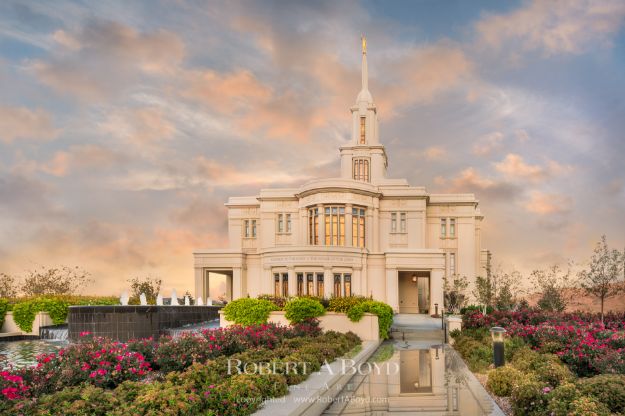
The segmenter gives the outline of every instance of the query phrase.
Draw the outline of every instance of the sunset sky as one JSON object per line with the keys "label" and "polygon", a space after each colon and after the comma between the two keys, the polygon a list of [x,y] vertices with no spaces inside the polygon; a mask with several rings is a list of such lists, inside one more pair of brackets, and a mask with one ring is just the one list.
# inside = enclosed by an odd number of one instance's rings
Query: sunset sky
{"label": "sunset sky", "polygon": [[379,108],[381,141],[388,148],[390,177],[402,177],[433,192],[475,192],[485,217],[484,236],[495,262],[524,272],[571,258],[584,262],[603,233],[611,246],[623,249],[625,239],[625,1],[589,1],[263,1],[43,1],[0,1],[0,272],[19,274],[38,266],[77,265],[91,272],[96,281],[88,293],[118,294],[131,276],[161,276],[166,292],[175,287],[179,293],[193,288],[192,249],[227,246],[225,202],[228,196],[255,195],[261,187],[297,186],[313,178],[339,176],[338,147],[349,140],[350,111],[360,87],[360,35],[368,36],[369,87]]}

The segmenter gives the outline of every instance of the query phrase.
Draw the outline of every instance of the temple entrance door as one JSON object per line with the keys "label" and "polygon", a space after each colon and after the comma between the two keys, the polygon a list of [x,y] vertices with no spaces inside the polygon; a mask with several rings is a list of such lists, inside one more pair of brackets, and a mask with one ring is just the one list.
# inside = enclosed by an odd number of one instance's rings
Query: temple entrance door
{"label": "temple entrance door", "polygon": [[430,289],[429,280],[429,272],[415,271],[399,271],[398,276],[399,308],[400,313],[416,313],[429,314]]}

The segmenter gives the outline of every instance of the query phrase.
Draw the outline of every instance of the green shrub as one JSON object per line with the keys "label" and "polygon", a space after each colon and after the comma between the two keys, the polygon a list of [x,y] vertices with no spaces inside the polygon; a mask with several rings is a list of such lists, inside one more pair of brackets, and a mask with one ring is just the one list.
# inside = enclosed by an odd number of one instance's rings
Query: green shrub
{"label": "green shrub", "polygon": [[548,404],[547,409],[552,416],[568,416],[572,402],[580,397],[580,393],[573,383],[564,383],[559,386],[550,392],[548,396]]}
{"label": "green shrub", "polygon": [[487,387],[497,396],[510,396],[514,387],[523,379],[523,374],[518,370],[510,366],[503,366],[493,370],[488,373]]}
{"label": "green shrub", "polygon": [[605,374],[586,379],[581,379],[578,383],[578,388],[583,395],[591,396],[595,398],[600,402],[606,404],[612,413],[625,413],[625,375]]}
{"label": "green shrub", "polygon": [[241,298],[228,303],[224,309],[224,315],[226,319],[240,325],[248,326],[250,325],[266,323],[270,313],[278,308],[273,302],[263,299]]}
{"label": "green shrub", "polygon": [[543,390],[546,387],[544,383],[532,380],[522,380],[518,385],[513,388],[511,398],[513,411],[516,416],[543,416],[546,414],[547,400],[546,395]]}
{"label": "green shrub", "polygon": [[[41,396],[37,402],[33,402],[25,401],[26,409],[20,409],[19,413],[13,413],[15,414],[54,415],[83,416],[90,415],[107,415],[120,404],[119,403],[112,391],[89,385],[83,386],[69,387],[52,394]],[[29,404],[35,403],[39,412],[29,409]],[[45,408],[45,413],[41,412]]]}
{"label": "green shrub", "polygon": [[536,366],[537,363],[541,362],[540,354],[537,352],[532,350],[528,347],[522,347],[515,353],[511,361],[511,365],[519,370],[524,373],[532,372]]}
{"label": "green shrub", "polygon": [[393,320],[393,311],[391,307],[385,303],[371,300],[367,300],[354,306],[347,311],[347,316],[352,322],[356,322],[360,321],[365,313],[371,313],[378,316],[379,332],[380,339],[389,339],[389,333]]}
{"label": "green shrub", "polygon": [[476,340],[470,336],[462,335],[455,341],[454,348],[461,354],[470,370],[474,372],[482,372],[486,370],[493,361],[492,347]]}
{"label": "green shrub", "polygon": [[568,416],[610,416],[611,414],[607,406],[603,403],[599,402],[593,397],[583,396],[573,401],[570,406]]}
{"label": "green shrub", "polygon": [[69,303],[65,300],[54,298],[47,298],[36,298],[18,303],[13,306],[13,314],[15,322],[22,331],[27,332],[31,332],[33,323],[36,315],[39,312],[47,312],[50,316],[54,324],[61,324],[65,322],[68,313]]}
{"label": "green shrub", "polygon": [[1,328],[4,322],[5,318],[7,312],[10,308],[8,300],[4,299],[0,299],[0,328]]}
{"label": "green shrub", "polygon": [[329,301],[329,305],[327,309],[331,311],[342,313],[347,313],[349,309],[353,307],[371,299],[363,296],[348,296],[344,297],[332,297]]}
{"label": "green shrub", "polygon": [[557,387],[562,384],[574,381],[574,376],[568,367],[561,362],[557,356],[541,354],[541,360],[535,361],[533,369],[538,379],[548,384],[552,387]]}
{"label": "green shrub", "polygon": [[506,362],[510,362],[513,358],[517,351],[526,346],[525,341],[520,337],[513,337],[504,339],[505,352],[505,356]]}
{"label": "green shrub", "polygon": [[286,315],[285,316],[291,324],[296,324],[311,319],[316,318],[324,314],[325,310],[322,304],[317,300],[309,298],[294,298],[288,302],[285,306]]}

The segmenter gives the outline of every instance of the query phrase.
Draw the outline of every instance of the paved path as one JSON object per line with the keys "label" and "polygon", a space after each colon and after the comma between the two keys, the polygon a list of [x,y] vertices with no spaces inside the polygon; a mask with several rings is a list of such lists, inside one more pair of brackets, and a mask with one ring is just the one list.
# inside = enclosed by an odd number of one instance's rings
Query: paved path
{"label": "paved path", "polygon": [[433,318],[427,315],[419,314],[395,314],[393,321],[393,328],[403,329],[420,330],[441,330],[441,318]]}

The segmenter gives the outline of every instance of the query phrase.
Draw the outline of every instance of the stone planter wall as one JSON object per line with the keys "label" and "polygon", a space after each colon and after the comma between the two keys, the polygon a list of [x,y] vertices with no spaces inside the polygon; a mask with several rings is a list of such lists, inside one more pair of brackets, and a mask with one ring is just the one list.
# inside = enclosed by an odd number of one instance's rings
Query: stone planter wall
{"label": "stone planter wall", "polygon": [[3,324],[0,333],[9,333],[13,335],[28,335],[39,336],[39,327],[44,326],[48,326],[53,324],[52,320],[47,312],[40,312],[36,314],[33,323],[31,332],[25,332],[20,329],[17,325],[14,319],[12,311],[8,311],[5,316],[5,320]]}
{"label": "stone planter wall", "polygon": [[[379,334],[378,316],[366,312],[359,322],[351,322],[345,313],[327,312],[323,316],[319,317],[320,325],[321,329],[325,331],[330,330],[338,332],[345,333],[350,331],[356,334],[364,341],[380,341]],[[285,311],[274,311],[269,315],[268,322],[287,326],[289,323],[285,316]],[[219,311],[220,319],[220,327],[227,327],[233,325],[233,323],[225,319],[222,309]]]}

